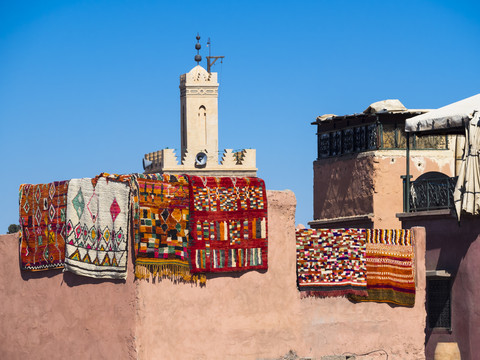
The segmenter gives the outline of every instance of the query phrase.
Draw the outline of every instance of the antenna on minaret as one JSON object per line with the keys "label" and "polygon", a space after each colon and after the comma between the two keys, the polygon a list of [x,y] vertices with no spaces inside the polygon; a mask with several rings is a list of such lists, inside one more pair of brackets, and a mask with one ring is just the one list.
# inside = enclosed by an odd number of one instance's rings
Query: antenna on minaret
{"label": "antenna on minaret", "polygon": [[[210,73],[211,73],[211,68],[215,63],[218,59],[223,59],[225,57],[223,56],[211,56],[211,45],[210,38],[209,39],[208,37],[207,46],[209,49],[209,56],[206,57],[207,61],[207,72]],[[221,60],[221,61],[222,62],[224,60]],[[210,60],[214,59],[213,60],[213,61]]]}
{"label": "antenna on minaret", "polygon": [[197,38],[197,43],[195,44],[195,48],[197,51],[197,55],[195,55],[194,59],[197,63],[198,66],[199,64],[202,59],[201,54],[200,56],[199,52],[201,48],[201,45],[199,41],[200,39],[199,33],[197,33],[196,40]]}

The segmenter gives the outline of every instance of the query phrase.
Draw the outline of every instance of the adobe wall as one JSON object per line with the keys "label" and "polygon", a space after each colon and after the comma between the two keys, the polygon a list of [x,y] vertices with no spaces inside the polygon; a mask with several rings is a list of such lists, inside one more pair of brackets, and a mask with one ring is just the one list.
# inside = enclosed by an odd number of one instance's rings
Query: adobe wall
{"label": "adobe wall", "polygon": [[[383,349],[394,359],[424,359],[425,297],[425,235],[423,229],[415,228],[417,271],[417,294],[415,308],[392,307],[386,304],[366,303],[354,304],[343,298],[301,298],[296,286],[295,213],[296,199],[291,191],[268,191],[269,213],[269,270],[260,272],[254,271],[241,274],[210,275],[205,288],[182,284],[174,284],[168,280],[158,282],[134,281],[133,267],[130,260],[127,281],[96,280],[58,271],[49,271],[40,273],[20,272],[18,258],[18,240],[15,234],[0,236],[0,350],[4,359],[46,358],[117,359],[277,359],[294,349],[299,356],[320,359],[325,355],[352,353],[358,354]],[[371,359],[383,359],[385,355],[378,351]]]}
{"label": "adobe wall", "polygon": [[314,210],[313,219],[324,219],[362,215],[373,213],[373,174],[374,166],[372,157],[346,156],[318,160],[314,162]]}
{"label": "adobe wall", "polygon": [[462,216],[460,226],[459,226],[455,217],[427,218],[404,220],[403,225],[407,228],[414,225],[425,226],[427,237],[426,266],[427,270],[447,270],[452,276],[451,304],[452,322],[452,331],[436,330],[427,329],[426,336],[426,353],[427,359],[433,359],[435,348],[438,342],[457,342],[463,359],[477,359],[480,352],[480,314],[478,310],[478,302],[480,298],[480,267],[480,222],[477,217],[467,216]]}
{"label": "adobe wall", "polygon": [[135,288],[132,261],[128,262],[128,277],[126,281],[100,280],[78,276],[68,272],[64,273],[60,270],[52,270],[41,272],[20,272],[18,252],[18,234],[0,235],[0,358],[4,359],[115,359],[136,359],[135,340]]}
{"label": "adobe wall", "polygon": [[[424,359],[425,297],[425,238],[424,229],[415,228],[417,271],[417,294],[415,308],[392,307],[386,304],[366,303],[354,304],[343,298],[318,299],[314,298],[301,299],[296,284],[295,211],[296,201],[293,193],[289,191],[268,191],[269,219],[269,270],[264,272],[253,271],[242,274],[209,276],[206,287],[199,287],[162,281],[158,283],[137,282],[137,329],[136,334],[139,359],[166,358],[201,359],[278,359],[292,349],[300,356],[319,359],[325,355],[343,354],[348,352],[360,354],[383,348],[394,359]],[[383,359],[386,355],[379,353],[370,355],[370,359]]]}
{"label": "adobe wall", "polygon": [[[400,177],[406,174],[405,150],[385,150],[375,152],[374,167],[374,223],[375,228],[399,228],[402,226],[395,214],[403,212],[403,181]],[[452,151],[432,150],[412,150],[410,158],[410,172],[413,181],[425,172],[437,171],[445,174],[448,176],[454,176],[454,159]]]}
{"label": "adobe wall", "polygon": [[[394,215],[403,211],[403,181],[400,176],[406,175],[405,150],[381,150],[375,151],[318,160],[314,162],[314,220],[373,214],[373,228],[401,228],[401,223]],[[410,172],[413,181],[425,172],[438,171],[450,176],[454,176],[454,162],[453,151],[437,150],[411,150]],[[355,226],[345,223],[339,223],[337,227],[360,227],[364,225]]]}

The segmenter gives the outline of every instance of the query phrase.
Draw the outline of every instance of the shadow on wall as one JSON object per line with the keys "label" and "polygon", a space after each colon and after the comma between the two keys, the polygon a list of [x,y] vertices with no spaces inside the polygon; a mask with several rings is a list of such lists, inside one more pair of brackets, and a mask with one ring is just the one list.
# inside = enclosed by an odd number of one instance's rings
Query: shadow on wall
{"label": "shadow on wall", "polygon": [[314,162],[314,219],[320,219],[342,217],[373,213],[373,205],[374,185],[373,180],[374,168],[373,159],[365,157],[359,158],[356,156],[346,156],[341,158],[333,158],[318,160]]}
{"label": "shadow on wall", "polygon": [[[67,286],[72,287],[88,284],[97,284],[106,283],[121,284],[125,284],[127,280],[123,279],[114,279],[94,278],[82,276],[77,275],[67,271],[64,272],[63,267],[58,269],[50,269],[43,271],[28,271],[20,270],[21,277],[24,281],[28,281],[32,279],[51,278],[55,276],[60,276],[63,272],[63,278],[62,285],[64,282]],[[132,240],[131,247],[129,257],[132,264],[134,265],[134,258],[130,254],[134,254],[134,244]],[[21,269],[21,260],[20,253],[18,257],[19,265],[19,269]],[[20,246],[20,234],[18,234],[18,240]]]}
{"label": "shadow on wall", "polygon": [[206,276],[207,280],[218,278],[222,278],[226,277],[233,278],[239,278],[246,274],[250,272],[256,272],[260,274],[265,274],[269,271],[266,269],[259,269],[261,270],[255,269],[257,270],[251,270],[248,272],[233,272],[211,273],[207,273]]}
{"label": "shadow on wall", "polygon": [[[46,271],[20,271],[23,280],[28,281],[32,279],[49,278],[56,276],[61,276],[63,274],[63,278],[62,285],[64,282],[67,286],[72,287],[88,284],[98,284],[105,283],[122,284],[126,283],[126,279],[112,279],[94,278],[77,275],[67,271],[63,273],[64,269],[50,269]],[[228,277],[233,278],[239,278],[248,273],[249,272],[224,272],[220,273],[210,273],[206,274],[207,280],[211,279]],[[152,277],[152,279],[145,281],[154,283],[163,281],[165,279]],[[268,270],[251,270],[264,275]],[[131,241],[131,247],[130,254],[134,254],[134,245]],[[130,260],[133,265],[135,265],[134,257],[130,255]],[[21,261],[19,255],[19,268],[21,268]],[[134,281],[139,281],[138,279],[134,279]]]}
{"label": "shadow on wall", "polygon": [[88,284],[97,284],[106,283],[123,284],[127,281],[123,279],[107,279],[86,277],[77,275],[70,272],[63,272],[63,269],[50,269],[46,271],[21,271],[21,276],[24,281],[28,281],[32,279],[49,278],[56,276],[60,276],[63,274],[63,278],[62,285],[64,282],[67,286],[72,287]]}

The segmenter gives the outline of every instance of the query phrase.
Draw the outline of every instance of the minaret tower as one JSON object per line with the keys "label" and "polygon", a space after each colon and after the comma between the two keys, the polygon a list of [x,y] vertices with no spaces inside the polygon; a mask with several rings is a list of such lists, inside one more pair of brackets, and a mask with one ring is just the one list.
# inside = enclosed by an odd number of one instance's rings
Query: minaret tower
{"label": "minaret tower", "polygon": [[146,154],[143,161],[145,173],[167,173],[178,174],[185,173],[195,175],[224,176],[256,176],[256,149],[245,149],[234,151],[230,149],[224,149],[219,163],[218,138],[218,88],[217,73],[211,72],[211,68],[219,58],[223,60],[224,56],[207,56],[207,71],[200,64],[202,58],[199,53],[201,47],[199,34],[196,36],[197,42],[195,46],[197,53],[194,58],[197,64],[191,71],[180,76],[180,103],[181,159],[179,165],[174,150],[169,148]]}
{"label": "minaret tower", "polygon": [[202,67],[199,64],[202,58],[199,54],[201,46],[199,42],[201,36],[197,35],[197,42],[195,46],[197,53],[195,56],[196,66],[189,72],[180,76],[180,87],[181,123],[181,156],[183,160],[187,151],[196,153],[203,152],[207,155],[209,162],[214,161],[218,161],[218,90],[217,73],[209,73]]}

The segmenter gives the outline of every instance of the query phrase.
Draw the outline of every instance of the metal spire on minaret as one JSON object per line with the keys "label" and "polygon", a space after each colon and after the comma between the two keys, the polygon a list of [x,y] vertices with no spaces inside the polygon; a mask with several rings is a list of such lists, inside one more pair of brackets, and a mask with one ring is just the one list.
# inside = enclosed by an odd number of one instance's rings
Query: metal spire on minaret
{"label": "metal spire on minaret", "polygon": [[[211,69],[212,67],[218,59],[221,59],[221,63],[223,62],[224,56],[211,56],[211,45],[210,38],[208,38],[207,45],[207,46],[209,49],[209,56],[206,57],[207,61],[207,72],[210,73],[211,73]],[[213,58],[213,62],[212,60]]]}
{"label": "metal spire on minaret", "polygon": [[197,38],[197,43],[195,44],[195,48],[197,51],[197,55],[195,55],[194,59],[197,63],[198,66],[199,64],[202,59],[201,54],[200,56],[199,52],[201,48],[201,45],[199,41],[200,39],[199,33],[197,33],[196,40]]}

